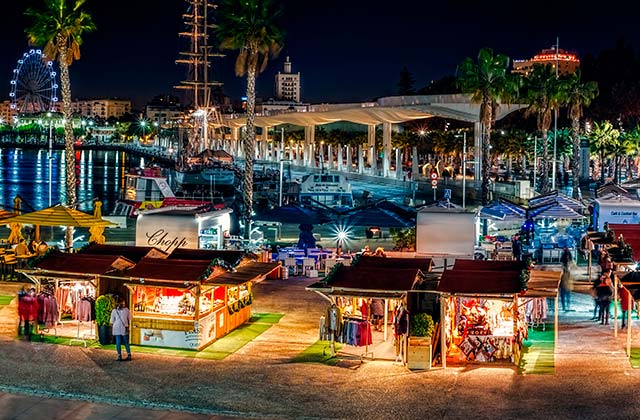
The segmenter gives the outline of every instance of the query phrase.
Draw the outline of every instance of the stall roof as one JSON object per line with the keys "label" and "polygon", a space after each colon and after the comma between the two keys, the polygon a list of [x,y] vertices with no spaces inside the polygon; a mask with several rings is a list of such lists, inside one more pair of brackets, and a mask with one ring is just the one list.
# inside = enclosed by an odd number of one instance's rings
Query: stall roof
{"label": "stall roof", "polygon": [[395,268],[418,269],[424,272],[431,271],[433,264],[432,258],[404,258],[388,257],[366,256],[359,257],[355,266],[365,268]]}
{"label": "stall roof", "polygon": [[493,295],[498,294],[503,295],[512,294],[516,294],[520,292],[520,277],[521,271],[502,271],[480,270],[475,269],[466,270],[455,269],[444,271],[436,291],[454,294]]}
{"label": "stall roof", "polygon": [[222,259],[228,264],[235,267],[242,259],[246,255],[244,251],[230,250],[213,250],[177,248],[170,255],[154,247],[132,246],[108,245],[101,245],[93,243],[81,250],[78,254],[107,255],[121,255],[132,261],[137,262],[146,257],[159,258],[165,258],[171,260],[179,259],[182,260],[207,261],[209,263],[218,258]]}
{"label": "stall roof", "polygon": [[548,297],[555,298],[558,293],[559,284],[563,273],[558,271],[536,270],[531,270],[529,280],[527,284],[527,290],[524,297]]}
{"label": "stall roof", "polygon": [[453,270],[470,270],[493,271],[518,271],[525,268],[525,263],[518,261],[505,261],[483,260],[456,259],[454,265]]}
{"label": "stall roof", "polygon": [[143,258],[130,270],[126,273],[127,277],[160,280],[183,281],[199,281],[206,272],[210,265],[211,261],[177,260],[165,260],[154,258]]}
{"label": "stall roof", "polygon": [[92,274],[97,275],[106,274],[127,269],[135,265],[133,262],[121,256],[107,255],[66,254],[59,252],[51,252],[35,264],[34,270],[45,270],[50,272],[84,274]]}
{"label": "stall roof", "polygon": [[327,282],[318,282],[308,287],[309,290],[318,290],[331,291],[335,293],[341,291],[357,291],[361,293],[372,292],[378,292],[405,293],[413,288],[416,281],[421,271],[414,268],[408,268],[388,269],[373,267],[374,268],[355,266],[339,266],[333,273]]}
{"label": "stall roof", "polygon": [[258,262],[252,261],[238,267],[234,272],[228,271],[206,282],[207,284],[218,285],[224,285],[233,286],[251,281],[258,281],[270,274],[272,272],[280,266],[280,262]]}
{"label": "stall roof", "polygon": [[114,255],[122,256],[136,263],[146,256],[156,255],[160,256],[164,254],[165,259],[167,254],[156,248],[152,247],[130,246],[112,245],[91,243],[86,247],[79,251],[78,254],[84,255],[88,254],[95,255],[105,255],[103,256]]}
{"label": "stall roof", "polygon": [[210,262],[219,258],[223,260],[228,264],[235,267],[240,263],[243,258],[248,255],[244,251],[232,250],[216,250],[194,249],[176,248],[167,258],[171,260],[177,259],[206,261]]}

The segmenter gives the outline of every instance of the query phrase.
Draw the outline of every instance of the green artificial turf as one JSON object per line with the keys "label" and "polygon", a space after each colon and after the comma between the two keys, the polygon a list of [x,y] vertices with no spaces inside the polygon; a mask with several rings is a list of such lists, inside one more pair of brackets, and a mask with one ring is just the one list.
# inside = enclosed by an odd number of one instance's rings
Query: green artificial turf
{"label": "green artificial turf", "polygon": [[[330,365],[334,365],[340,360],[336,357],[331,357],[330,352],[330,341],[318,340],[312,345],[294,357],[291,361],[291,363],[321,363]],[[343,344],[335,343],[335,348],[336,352],[340,350]]]}
{"label": "green artificial turf", "polygon": [[629,358],[630,363],[633,368],[640,368],[640,348],[635,347],[631,347],[631,354]]}
{"label": "green artificial turf", "polygon": [[555,346],[555,338],[553,324],[547,324],[544,332],[541,328],[529,329],[529,338],[523,342],[523,349],[519,367],[522,374],[555,374],[555,356],[554,352]]}
{"label": "green artificial turf", "polygon": [[8,305],[14,298],[14,296],[10,296],[0,295],[0,306]]}
{"label": "green artificial turf", "polygon": [[249,321],[249,322],[256,323],[264,323],[273,324],[278,323],[285,314],[273,313],[253,313]]}
{"label": "green artificial turf", "polygon": [[[253,340],[267,330],[281,318],[285,314],[260,314],[258,315],[269,315],[265,318],[256,317],[259,321],[255,322],[253,316],[250,321],[240,326],[225,336],[217,340],[201,351],[175,348],[166,348],[146,346],[131,345],[131,350],[133,354],[140,353],[164,355],[170,356],[192,358],[215,360],[221,360],[237,351]],[[54,337],[47,334],[44,338],[44,342],[53,344],[70,345],[77,345],[82,346],[83,344],[76,341],[72,343],[73,338],[59,337]],[[97,340],[85,340],[88,348],[108,350],[115,350],[115,344],[101,346]],[[36,336],[33,341],[37,341]]]}

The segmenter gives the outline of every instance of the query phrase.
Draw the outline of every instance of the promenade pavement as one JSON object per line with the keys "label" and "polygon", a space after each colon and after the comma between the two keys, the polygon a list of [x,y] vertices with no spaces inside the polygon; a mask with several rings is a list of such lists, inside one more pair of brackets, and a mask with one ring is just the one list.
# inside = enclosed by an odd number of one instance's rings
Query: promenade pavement
{"label": "promenade pavement", "polygon": [[[0,418],[118,418],[254,418],[277,419],[303,418],[376,419],[453,419],[540,418],[621,419],[640,418],[640,404],[635,396],[640,380],[640,371],[632,368],[624,352],[625,335],[613,336],[613,325],[602,325],[591,320],[593,302],[589,294],[573,293],[572,312],[560,312],[559,340],[555,360],[555,373],[544,375],[522,375],[515,367],[503,366],[466,365],[413,373],[402,366],[386,361],[343,360],[336,366],[308,363],[290,363],[292,358],[317,340],[318,321],[327,304],[323,298],[304,289],[316,279],[295,277],[287,280],[268,280],[255,286],[254,312],[284,312],[281,321],[238,351],[221,361],[176,358],[151,354],[135,354],[132,363],[117,363],[111,351],[19,341],[11,331],[12,322],[3,322],[0,337]],[[0,320],[13,316],[12,303],[0,310]],[[6,294],[16,285],[1,283],[0,294]],[[634,328],[640,324],[634,317]],[[634,343],[640,341],[634,332]]]}

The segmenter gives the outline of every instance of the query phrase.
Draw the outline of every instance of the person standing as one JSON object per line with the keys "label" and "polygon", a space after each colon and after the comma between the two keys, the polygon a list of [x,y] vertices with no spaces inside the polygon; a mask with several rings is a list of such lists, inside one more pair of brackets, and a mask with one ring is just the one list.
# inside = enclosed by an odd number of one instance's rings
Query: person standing
{"label": "person standing", "polygon": [[33,322],[37,321],[38,308],[38,304],[36,298],[35,288],[31,288],[27,293],[22,299],[23,312],[24,320],[24,334],[27,340],[31,341],[32,336]]}
{"label": "person standing", "polygon": [[622,324],[621,328],[625,329],[628,315],[628,311],[633,310],[633,300],[629,290],[624,287],[620,285],[618,290],[620,298],[620,302],[622,313]]}
{"label": "person standing", "polygon": [[[125,301],[121,299],[111,313],[110,321],[113,327],[113,334],[116,340],[117,361],[123,361],[121,360],[131,361],[131,354],[129,342],[129,327],[131,320],[130,310],[126,308]],[[126,359],[122,359],[121,347],[123,342],[127,353]]]}
{"label": "person standing", "polygon": [[376,331],[382,331],[383,320],[384,316],[384,300],[377,298],[371,300],[370,308],[371,316]]}
{"label": "person standing", "polygon": [[600,308],[599,316],[599,320],[601,324],[608,325],[609,316],[611,300],[613,293],[613,289],[611,285],[611,281],[610,276],[605,274],[606,275],[601,276],[600,283],[596,288],[596,293]]}
{"label": "person standing", "polygon": [[521,261],[522,251],[522,243],[519,235],[515,235],[512,240],[512,250],[513,256],[516,261]]}

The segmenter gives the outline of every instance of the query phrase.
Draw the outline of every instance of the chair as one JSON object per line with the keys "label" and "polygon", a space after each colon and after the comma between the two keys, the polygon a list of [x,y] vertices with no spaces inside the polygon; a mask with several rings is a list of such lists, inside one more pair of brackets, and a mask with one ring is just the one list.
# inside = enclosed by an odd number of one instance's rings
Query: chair
{"label": "chair", "polygon": [[2,267],[2,278],[3,280],[15,277],[15,269],[18,263],[18,259],[12,255],[4,254],[0,256],[0,263]]}

